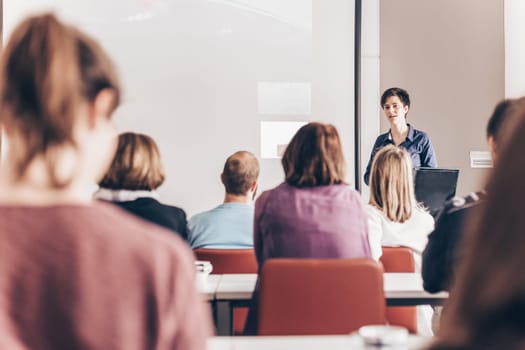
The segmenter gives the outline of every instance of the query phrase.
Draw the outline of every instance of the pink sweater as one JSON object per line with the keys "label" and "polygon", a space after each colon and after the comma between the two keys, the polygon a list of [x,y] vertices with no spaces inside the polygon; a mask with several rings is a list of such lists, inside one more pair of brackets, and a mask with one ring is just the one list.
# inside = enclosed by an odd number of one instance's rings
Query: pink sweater
{"label": "pink sweater", "polygon": [[74,205],[61,205],[44,207],[22,206],[0,206],[0,349],[205,349],[206,337],[211,334],[210,316],[196,288],[193,259],[190,251],[180,239],[167,230],[145,222],[108,204],[98,203],[90,206]]}

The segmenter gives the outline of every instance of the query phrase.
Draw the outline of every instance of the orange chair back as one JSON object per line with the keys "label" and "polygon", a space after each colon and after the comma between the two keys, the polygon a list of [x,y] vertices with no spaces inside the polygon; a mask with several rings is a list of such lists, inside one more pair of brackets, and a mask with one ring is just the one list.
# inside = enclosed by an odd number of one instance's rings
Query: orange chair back
{"label": "orange chair back", "polygon": [[383,285],[383,271],[379,264],[370,259],[270,259],[264,265],[262,270],[258,312],[259,317],[258,328],[258,335],[296,335],[319,334],[347,334],[366,324],[385,324],[385,303]]}
{"label": "orange chair back", "polygon": [[201,248],[193,250],[197,260],[210,261],[213,267],[212,274],[241,273],[257,273],[257,263],[253,249],[214,249]]}
{"label": "orange chair back", "polygon": [[413,254],[410,248],[404,247],[382,247],[383,254],[380,258],[380,260],[384,266],[385,272],[415,272],[415,264]]}
{"label": "orange chair back", "polygon": [[[253,248],[247,249],[216,249],[200,248],[193,251],[197,260],[210,261],[213,267],[212,274],[243,273],[258,273],[258,266]],[[233,311],[233,333],[236,335],[241,335],[244,329],[248,312],[248,307],[235,307]]]}
{"label": "orange chair back", "polygon": [[[409,248],[403,247],[382,247],[383,253],[380,259],[383,265],[385,272],[415,272],[415,265],[413,253]],[[406,327],[411,333],[417,333],[417,314],[416,307],[399,307],[387,307],[386,315],[388,323],[393,325]]]}

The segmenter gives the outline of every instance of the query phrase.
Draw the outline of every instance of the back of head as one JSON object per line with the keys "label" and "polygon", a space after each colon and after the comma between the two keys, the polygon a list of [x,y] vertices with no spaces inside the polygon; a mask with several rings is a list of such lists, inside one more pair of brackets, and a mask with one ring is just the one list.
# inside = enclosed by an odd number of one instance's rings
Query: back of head
{"label": "back of head", "polygon": [[510,108],[515,100],[510,99],[506,99],[499,102],[496,106],[487,124],[486,133],[487,138],[493,137],[496,141],[500,139],[500,131],[502,130],[502,126],[505,119],[509,112]]}
{"label": "back of head", "polygon": [[122,189],[131,190],[155,190],[162,184],[165,178],[163,165],[161,159],[160,152],[154,140],[149,136],[142,134],[127,132],[119,135],[118,142],[117,151],[114,157],[110,168],[99,184],[101,187],[116,190]]}
{"label": "back of head", "polygon": [[228,157],[224,165],[224,168],[221,177],[223,183],[227,194],[236,195],[246,195],[254,183],[256,183],[259,175],[259,163],[256,157],[251,152],[245,151],[238,151]]}
{"label": "back of head", "polygon": [[463,246],[465,260],[458,270],[457,281],[448,305],[448,309],[443,318],[440,332],[441,344],[476,347],[471,344],[498,344],[497,348],[521,348],[525,340],[523,329],[525,322],[525,276],[522,270],[525,260],[522,247],[525,245],[523,205],[525,190],[523,183],[525,176],[525,159],[522,154],[525,147],[525,98],[520,98],[513,106],[500,136],[501,140],[509,140],[504,143],[497,163],[486,187],[488,195],[479,212],[468,225]]}
{"label": "back of head", "polygon": [[60,22],[54,15],[46,14],[28,18],[16,27],[9,39],[0,59],[0,121],[3,125],[9,140],[17,140],[16,147],[17,156],[12,160],[15,171],[15,176],[18,180],[23,177],[31,161],[43,155],[53,187],[62,187],[68,184],[72,179],[59,179],[56,173],[57,150],[64,145],[75,147],[74,135],[80,112],[89,103],[94,101],[101,90],[110,89],[113,93],[113,110],[119,103],[119,83],[113,66],[108,56],[94,40],[76,29]]}
{"label": "back of head", "polygon": [[369,203],[379,209],[386,215],[388,219],[394,222],[404,222],[411,217],[413,208],[416,203],[414,191],[412,168],[412,164],[410,156],[407,151],[402,148],[392,145],[388,145],[379,150],[375,156],[371,167],[370,180],[370,199]]}
{"label": "back of head", "polygon": [[384,91],[381,97],[380,103],[382,108],[385,105],[386,101],[389,97],[396,96],[399,98],[404,105],[410,107],[410,99],[409,95],[407,91],[401,88],[396,87],[392,87]]}
{"label": "back of head", "polygon": [[282,158],[282,163],[285,174],[285,181],[290,185],[297,187],[309,187],[339,184],[344,183],[345,175],[345,163],[340,140],[337,130],[333,125],[312,122],[301,127],[293,137],[286,149]]}

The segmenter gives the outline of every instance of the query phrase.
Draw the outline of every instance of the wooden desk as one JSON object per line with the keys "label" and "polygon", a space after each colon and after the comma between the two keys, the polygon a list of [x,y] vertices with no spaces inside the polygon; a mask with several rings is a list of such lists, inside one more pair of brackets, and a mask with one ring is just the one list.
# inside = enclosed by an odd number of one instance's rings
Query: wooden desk
{"label": "wooden desk", "polygon": [[[249,306],[257,278],[257,274],[223,274],[219,282],[215,294],[217,329],[219,335],[231,335],[232,319],[232,311],[235,306]],[[388,306],[438,305],[443,303],[448,297],[448,293],[444,292],[432,294],[425,291],[422,286],[422,280],[420,275],[416,273],[384,273],[384,289],[386,302]]]}
{"label": "wooden desk", "polygon": [[[333,350],[360,350],[381,349],[378,347],[367,347],[360,336],[356,334],[351,335],[331,336],[288,336],[272,337],[268,336],[244,337],[213,337],[208,340],[207,350],[265,350],[269,349],[276,350],[324,350],[328,349]],[[394,348],[390,347],[384,349],[397,349],[410,350],[421,349],[431,340],[418,336],[410,336],[406,345]]]}

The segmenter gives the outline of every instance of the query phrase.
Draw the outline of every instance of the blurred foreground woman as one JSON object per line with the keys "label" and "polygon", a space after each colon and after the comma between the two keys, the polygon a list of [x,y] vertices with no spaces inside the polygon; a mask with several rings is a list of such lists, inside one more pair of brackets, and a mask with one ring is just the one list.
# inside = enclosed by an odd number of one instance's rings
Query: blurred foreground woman
{"label": "blurred foreground woman", "polygon": [[15,29],[2,53],[0,64],[0,119],[8,144],[5,160],[0,169],[0,349],[204,349],[206,336],[210,333],[209,317],[196,290],[192,256],[182,241],[166,230],[144,222],[109,205],[92,201],[91,189],[107,169],[115,152],[116,134],[110,118],[119,101],[119,83],[109,58],[94,40],[72,27],[63,24],[51,14],[28,18]]}
{"label": "blurred foreground woman", "polygon": [[525,235],[523,231],[525,224],[523,201],[525,194],[525,158],[522,153],[525,148],[525,98],[521,98],[512,105],[505,122],[501,140],[507,140],[498,151],[498,161],[488,182],[486,199],[481,203],[481,210],[469,224],[465,239],[460,248],[465,259],[456,276],[449,302],[444,310],[437,342],[430,347],[434,349],[504,349],[508,350],[525,348],[525,275],[522,270],[525,263]]}

